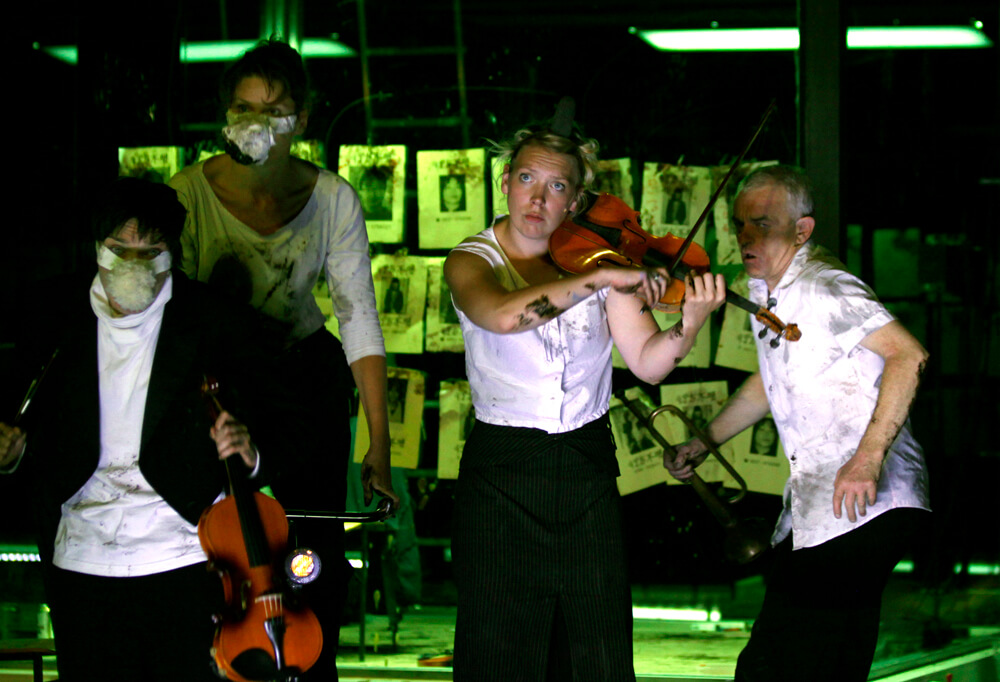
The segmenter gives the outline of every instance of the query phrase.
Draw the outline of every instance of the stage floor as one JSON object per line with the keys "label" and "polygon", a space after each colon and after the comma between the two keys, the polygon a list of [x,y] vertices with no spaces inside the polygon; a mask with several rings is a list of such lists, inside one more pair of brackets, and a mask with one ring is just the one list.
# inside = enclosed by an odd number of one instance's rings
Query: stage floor
{"label": "stage floor", "polygon": [[[969,577],[965,585],[931,591],[905,575],[894,575],[885,593],[878,650],[870,679],[882,682],[945,682],[950,672],[952,682],[1000,682],[1000,575]],[[749,578],[727,586],[638,586],[633,589],[634,606],[641,608],[665,607],[715,609],[720,620],[696,622],[635,617],[633,638],[635,669],[640,681],[731,680],[737,656],[745,643],[764,590],[760,578]],[[448,585],[424,586],[428,604],[405,609],[394,645],[387,615],[367,615],[363,662],[359,651],[359,623],[350,623],[341,629],[338,662],[342,682],[373,680],[451,680],[451,668],[419,666],[421,656],[438,656],[452,649],[454,638],[455,612]],[[0,682],[24,682],[31,679],[31,665],[26,661],[0,661]],[[54,656],[44,658],[44,681],[57,679]]]}
{"label": "stage floor", "polygon": [[[946,672],[955,672],[953,682],[1000,682],[1000,576],[986,576],[948,594],[925,589],[907,577],[894,575],[885,593],[880,637],[871,679],[898,682],[905,680],[945,680]],[[635,671],[641,680],[731,680],[737,657],[745,643],[764,591],[759,576],[728,586],[662,586],[633,588],[634,607],[687,607],[718,611],[720,621],[704,622],[635,618],[633,639]],[[387,615],[370,615],[366,617],[364,661],[359,654],[359,624],[346,625],[341,632],[341,646],[338,663],[343,681],[377,680],[451,679],[450,669],[419,666],[420,657],[441,655],[453,647],[455,616],[454,607],[429,605],[405,610],[394,645]],[[917,670],[927,670],[930,677],[918,675]]]}

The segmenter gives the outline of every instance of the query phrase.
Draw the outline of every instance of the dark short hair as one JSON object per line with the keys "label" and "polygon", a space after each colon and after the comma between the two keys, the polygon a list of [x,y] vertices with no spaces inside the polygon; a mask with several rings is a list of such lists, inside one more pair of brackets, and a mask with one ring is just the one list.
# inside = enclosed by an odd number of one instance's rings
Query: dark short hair
{"label": "dark short hair", "polygon": [[259,77],[271,87],[280,83],[296,105],[296,111],[308,108],[311,100],[308,76],[301,57],[297,51],[286,43],[275,39],[262,40],[253,48],[249,50],[238,60],[227,67],[220,80],[219,96],[223,109],[228,109],[235,95],[235,90],[241,81],[249,77]]}
{"label": "dark short hair", "polygon": [[95,203],[92,214],[92,230],[95,241],[102,242],[113,234],[129,220],[135,218],[138,223],[138,235],[151,240],[162,241],[167,244],[176,261],[180,258],[180,236],[184,226],[187,212],[178,199],[175,190],[167,185],[137,178],[121,177],[112,182]]}

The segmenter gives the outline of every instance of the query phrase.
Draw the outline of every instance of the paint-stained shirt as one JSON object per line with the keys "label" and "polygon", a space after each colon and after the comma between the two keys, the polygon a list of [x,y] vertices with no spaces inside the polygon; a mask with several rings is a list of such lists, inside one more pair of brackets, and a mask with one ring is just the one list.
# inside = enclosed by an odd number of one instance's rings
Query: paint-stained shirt
{"label": "paint-stained shirt", "polygon": [[180,240],[183,248],[182,271],[192,279],[221,285],[241,293],[245,288],[250,303],[264,314],[285,325],[289,342],[299,341],[324,326],[325,318],[312,293],[319,277],[325,273],[348,364],[367,355],[385,355],[384,343],[375,302],[367,233],[357,195],[347,182],[334,173],[320,168],[315,188],[302,211],[284,226],[269,235],[261,235],[232,215],[217,197],[204,174],[204,162],[179,171],[169,182],[189,214]]}
{"label": "paint-stained shirt", "polygon": [[[848,272],[828,251],[809,243],[797,253],[775,289],[769,294],[765,280],[750,279],[750,297],[755,303],[770,308],[781,321],[797,324],[803,334],[798,342],[781,341],[777,348],[771,347],[772,332],[757,341],[758,359],[763,386],[791,468],[784,492],[784,506],[771,541],[776,544],[793,531],[794,549],[815,546],[852,530],[893,508],[929,509],[927,474],[922,449],[912,436],[908,420],[886,454],[877,490],[877,501],[852,523],[844,510],[839,520],[833,514],[833,496],[836,473],[853,455],[871,419],[878,395],[885,360],[859,344],[862,340],[894,319],[866,284]],[[753,318],[754,331],[759,334],[764,326]]]}
{"label": "paint-stained shirt", "polygon": [[97,319],[97,361],[100,403],[100,451],[98,467],[84,485],[64,503],[55,541],[53,563],[60,568],[86,574],[110,577],[131,577],[149,575],[206,561],[195,526],[187,521],[163,499],[142,474],[139,463],[142,430],[152,367],[165,306],[172,296],[173,279],[169,277],[154,302],[141,313],[118,317],[111,310],[99,276],[95,276],[91,290],[91,304]]}
{"label": "paint-stained shirt", "polygon": [[[476,326],[456,304],[466,350],[466,367],[476,419],[494,425],[536,428],[549,433],[562,433],[574,430],[604,415],[609,409],[612,370],[611,359],[612,340],[606,314],[607,289],[601,289],[543,325],[523,332],[498,334]],[[492,227],[463,241],[454,250],[476,254],[489,262],[498,281],[508,292],[529,287],[500,248]]]}

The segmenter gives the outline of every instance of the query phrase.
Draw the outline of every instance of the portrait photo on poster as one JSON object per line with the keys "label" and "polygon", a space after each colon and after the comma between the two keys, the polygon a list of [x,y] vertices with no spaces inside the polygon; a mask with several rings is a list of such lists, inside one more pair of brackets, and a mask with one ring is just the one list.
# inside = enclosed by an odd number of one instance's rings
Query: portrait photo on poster
{"label": "portrait photo on poster", "polygon": [[440,280],[439,309],[439,319],[442,324],[459,324],[459,320],[458,315],[453,303],[450,290],[445,280],[442,276]]}
{"label": "portrait photo on poster", "polygon": [[398,314],[403,313],[406,307],[406,291],[409,281],[398,277],[392,277],[387,285],[383,298],[383,304],[380,312],[390,314]]}
{"label": "portrait photo on poster", "polygon": [[631,454],[639,453],[654,448],[656,444],[646,428],[629,408],[624,405],[619,405],[611,408],[610,413],[614,432],[623,440],[618,445]]}
{"label": "portrait photo on poster", "polygon": [[368,167],[351,167],[349,173],[349,181],[357,192],[361,203],[364,216],[367,221],[391,220],[393,215],[393,166],[370,166]]}
{"label": "portrait photo on poster", "polygon": [[605,171],[598,171],[595,177],[593,185],[593,191],[599,194],[604,193],[610,194],[624,199],[622,190],[621,173],[619,170],[609,170]]}
{"label": "portrait photo on poster", "polygon": [[755,424],[752,431],[750,450],[750,454],[773,457],[777,455],[778,450],[779,438],[778,432],[773,419],[769,417],[765,417]]}
{"label": "portrait photo on poster", "polygon": [[663,189],[663,197],[661,203],[664,208],[662,220],[663,224],[682,225],[688,225],[688,204],[690,197],[684,182],[673,173],[664,173],[660,178]]}
{"label": "portrait photo on poster", "polygon": [[405,420],[405,411],[408,383],[408,378],[390,377],[387,380],[387,397],[388,419],[389,423],[403,423]]}
{"label": "portrait photo on poster", "polygon": [[464,174],[449,174],[439,176],[439,208],[442,213],[458,212],[467,211],[466,194],[466,178]]}

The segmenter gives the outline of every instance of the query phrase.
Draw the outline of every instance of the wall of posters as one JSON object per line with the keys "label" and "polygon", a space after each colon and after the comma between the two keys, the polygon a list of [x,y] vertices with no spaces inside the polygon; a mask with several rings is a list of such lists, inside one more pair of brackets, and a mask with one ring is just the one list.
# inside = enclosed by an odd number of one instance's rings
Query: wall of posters
{"label": "wall of posters", "polygon": [[452,301],[451,294],[443,275],[444,257],[429,257],[425,259],[427,267],[427,296],[425,349],[429,352],[464,352],[464,343],[457,314]]}
{"label": "wall of posters", "polygon": [[[669,474],[663,466],[663,450],[650,433],[645,424],[645,420],[638,417],[618,397],[612,397],[609,416],[616,445],[616,452],[620,473],[617,482],[619,493],[625,495],[660,484],[676,481]],[[637,405],[647,415],[655,408],[647,394],[639,388],[630,388],[625,393],[625,397]]]}
{"label": "wall of posters", "polygon": [[183,147],[161,146],[159,147],[122,147],[118,149],[119,165],[119,176],[124,176],[142,178],[153,182],[164,183],[184,167],[184,151]]}
{"label": "wall of posters", "polygon": [[599,161],[594,181],[590,189],[597,193],[608,193],[620,198],[631,207],[636,207],[631,170],[632,166],[630,158],[622,159],[607,159]]}
{"label": "wall of posters", "polygon": [[491,182],[490,180],[492,198],[491,202],[492,208],[491,222],[497,218],[508,214],[508,210],[506,197],[501,188],[504,165],[497,157],[493,156],[490,161],[491,175]]}
{"label": "wall of posters", "polygon": [[424,315],[426,307],[427,283],[427,266],[425,257],[383,254],[372,256],[372,270],[376,300],[387,353],[419,353],[423,352],[424,326]]}
{"label": "wall of posters", "polygon": [[469,433],[475,421],[475,411],[472,404],[471,393],[468,381],[462,380],[442,380],[440,384],[439,405],[440,414],[438,458],[438,477],[444,479],[457,479],[462,452]]}
{"label": "wall of posters", "polygon": [[[695,426],[703,429],[724,405],[729,396],[727,383],[723,381],[713,381],[683,384],[660,385],[660,397],[662,405],[672,405],[680,409]],[[653,425],[665,434],[670,433],[675,440],[670,441],[672,445],[678,445],[693,437],[691,430],[685,422],[671,413],[663,413]],[[723,469],[714,456],[710,456],[698,469],[699,474],[707,483],[722,480]],[[721,453],[728,461],[732,461],[732,443],[727,443],[719,448]]]}
{"label": "wall of posters", "polygon": [[[751,327],[750,313],[734,305],[725,305],[724,310],[724,318],[720,331],[715,360],[716,365],[755,373],[758,368],[757,352],[754,334]],[[729,285],[730,290],[746,298],[748,294],[748,276],[742,269]]]}
{"label": "wall of posters", "polygon": [[[389,367],[387,391],[388,418],[391,442],[391,466],[414,469],[418,466],[421,437],[421,426],[423,418],[426,379],[422,372],[408,368]],[[354,452],[354,462],[361,462],[366,454],[370,444],[369,433],[363,407],[359,405]]]}
{"label": "wall of posters", "polygon": [[[746,483],[749,491],[768,494],[781,495],[790,472],[788,461],[783,449],[774,420],[769,415],[739,434],[730,441],[733,457],[730,461]],[[727,472],[723,472],[722,481],[726,487],[739,488],[737,484]]]}
{"label": "wall of posters", "polygon": [[295,139],[291,145],[290,154],[295,157],[309,162],[320,168],[326,168],[325,157],[325,148],[323,142],[319,140],[311,140]]}
{"label": "wall of posters", "polygon": [[419,215],[419,248],[424,249],[451,249],[466,237],[481,231],[486,225],[485,150],[481,149],[426,151],[417,151],[417,184]]}
{"label": "wall of posters", "polygon": [[[705,167],[681,166],[647,162],[643,168],[641,216],[644,229],[656,236],[662,236],[668,233],[681,238],[686,237],[708,203],[711,193],[711,185],[709,169]],[[704,247],[705,230],[700,228],[694,242]]]}
{"label": "wall of posters", "polygon": [[406,149],[404,145],[369,146],[355,145],[342,145],[339,150],[338,173],[352,185],[358,194],[364,214],[370,242],[377,243],[400,243],[404,241],[405,212],[405,181]]}

